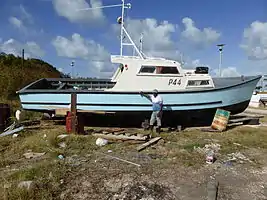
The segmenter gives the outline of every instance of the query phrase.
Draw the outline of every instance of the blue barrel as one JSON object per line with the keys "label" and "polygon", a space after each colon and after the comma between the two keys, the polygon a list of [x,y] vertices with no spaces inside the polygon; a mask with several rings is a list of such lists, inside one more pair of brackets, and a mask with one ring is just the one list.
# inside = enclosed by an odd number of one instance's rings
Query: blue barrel
{"label": "blue barrel", "polygon": [[11,107],[7,104],[0,103],[0,131],[2,132],[7,126],[10,119],[11,113],[10,108]]}

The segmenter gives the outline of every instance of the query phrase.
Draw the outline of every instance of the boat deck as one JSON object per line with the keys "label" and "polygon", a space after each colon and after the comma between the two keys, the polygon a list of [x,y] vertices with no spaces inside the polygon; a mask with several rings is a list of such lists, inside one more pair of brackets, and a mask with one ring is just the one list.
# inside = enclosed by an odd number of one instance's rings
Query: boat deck
{"label": "boat deck", "polygon": [[96,90],[103,91],[103,90],[112,88],[117,83],[111,81],[110,79],[68,79],[60,78],[56,79],[42,79],[37,81],[25,88],[23,89],[30,90],[53,90],[57,91],[62,90],[69,90],[73,89],[80,90]]}

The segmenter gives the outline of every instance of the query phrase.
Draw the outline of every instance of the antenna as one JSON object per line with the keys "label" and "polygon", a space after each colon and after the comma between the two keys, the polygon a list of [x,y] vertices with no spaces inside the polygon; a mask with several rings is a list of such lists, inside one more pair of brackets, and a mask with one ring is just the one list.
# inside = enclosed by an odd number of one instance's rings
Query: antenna
{"label": "antenna", "polygon": [[[76,10],[79,11],[83,11],[97,9],[107,8],[120,7],[121,5],[122,9],[121,12],[121,16],[117,18],[117,23],[120,24],[120,56],[122,56],[123,52],[123,47],[126,46],[133,46],[134,49],[143,60],[144,58],[142,54],[136,46],[132,39],[128,33],[124,26],[124,17],[125,9],[131,9],[131,5],[130,3],[124,4],[125,0],[121,0],[122,2],[122,4],[109,5],[96,7],[87,8],[81,9]],[[130,41],[130,43],[124,43],[123,41],[124,37],[124,33],[127,36]]]}
{"label": "antenna", "polygon": [[143,33],[141,33],[140,40],[140,51],[142,54],[143,42]]}

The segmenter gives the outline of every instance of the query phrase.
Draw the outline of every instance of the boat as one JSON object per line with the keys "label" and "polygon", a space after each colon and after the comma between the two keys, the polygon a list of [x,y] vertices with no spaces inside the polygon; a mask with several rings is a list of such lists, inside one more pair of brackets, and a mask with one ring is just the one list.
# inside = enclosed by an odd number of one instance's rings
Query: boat
{"label": "boat", "polygon": [[267,102],[267,85],[266,83],[267,79],[267,75],[263,75],[260,81],[259,80],[260,85],[259,85],[254,89],[249,105],[251,107],[265,107]]}
{"label": "boat", "polygon": [[[70,109],[71,93],[77,93],[77,109],[85,113],[89,113],[94,116],[89,121],[103,123],[98,120],[103,116],[107,117],[109,125],[113,124],[116,125],[124,123],[139,122],[149,119],[152,109],[151,102],[140,94],[140,91],[151,94],[154,89],[158,90],[164,101],[163,111],[163,126],[194,124],[195,125],[200,122],[210,123],[218,107],[229,111],[233,114],[241,113],[248,107],[253,91],[261,77],[260,75],[254,76],[226,77],[212,77],[209,73],[209,68],[200,66],[193,69],[185,69],[180,62],[164,58],[146,56],[135,44],[124,26],[124,10],[129,8],[131,4],[126,4],[122,1],[122,15],[117,20],[121,28],[120,55],[111,55],[111,62],[117,64],[118,68],[110,79],[105,79],[43,78],[28,85],[17,92],[23,109],[41,112],[55,113],[57,109]],[[132,46],[136,54],[131,56],[127,55],[123,55],[123,46]],[[130,43],[125,43],[123,39],[126,35]]]}

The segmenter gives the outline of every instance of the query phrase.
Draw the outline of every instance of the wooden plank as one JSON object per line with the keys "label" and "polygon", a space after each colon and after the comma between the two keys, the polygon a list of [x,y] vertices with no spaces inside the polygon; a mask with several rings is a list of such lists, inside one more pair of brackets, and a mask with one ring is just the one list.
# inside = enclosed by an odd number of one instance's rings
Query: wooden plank
{"label": "wooden plank", "polygon": [[109,134],[99,134],[97,133],[95,134],[96,133],[92,134],[93,136],[102,138],[106,139],[117,140],[140,140],[144,141],[147,140],[147,136],[142,137],[132,136],[119,135]]}
{"label": "wooden plank", "polygon": [[42,122],[39,120],[26,120],[28,121],[23,121],[18,123],[19,125],[28,126],[34,125],[38,125]]}
{"label": "wooden plank", "polygon": [[114,133],[116,132],[120,132],[125,130],[122,128],[114,128],[109,130]]}
{"label": "wooden plank", "polygon": [[[134,132],[126,132],[125,136],[126,135],[129,136],[133,136],[134,135],[139,137],[141,136],[138,136],[138,134]],[[141,137],[143,137],[142,135]]]}
{"label": "wooden plank", "polygon": [[124,131],[120,131],[112,133],[115,135],[125,135],[123,134],[127,135],[128,136],[130,135],[125,134],[126,132]]}
{"label": "wooden plank", "polygon": [[206,127],[208,128],[201,128],[199,129],[203,132],[222,132],[222,131],[214,129],[210,127]]}
{"label": "wooden plank", "polygon": [[248,121],[253,120],[256,118],[254,117],[255,118],[251,117],[242,117],[244,118],[230,119],[229,122],[231,123],[235,123]]}
{"label": "wooden plank", "polygon": [[156,137],[147,142],[137,147],[137,150],[140,151],[144,149],[154,143],[160,140],[162,138],[160,137]]}
{"label": "wooden plank", "polygon": [[260,115],[251,113],[242,113],[238,114],[232,115],[230,117],[230,121],[231,119],[235,119],[237,117],[244,117],[259,118],[264,118],[265,116],[264,115]]}
{"label": "wooden plank", "polygon": [[[53,106],[43,106],[43,108],[50,109],[50,110],[54,110],[56,115],[64,115],[62,116],[66,115],[67,111],[70,111],[70,108],[65,108]],[[87,110],[85,110],[77,109],[77,112],[80,113],[85,113],[100,114],[114,114],[117,112],[111,112],[107,111],[109,112],[103,111]]]}

